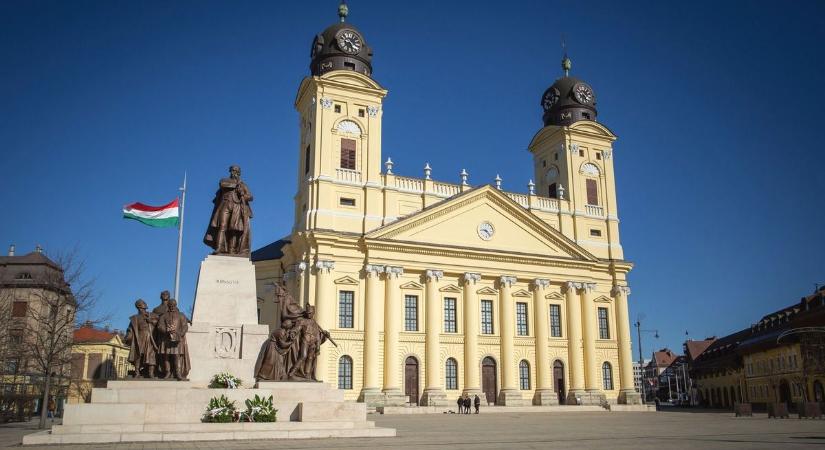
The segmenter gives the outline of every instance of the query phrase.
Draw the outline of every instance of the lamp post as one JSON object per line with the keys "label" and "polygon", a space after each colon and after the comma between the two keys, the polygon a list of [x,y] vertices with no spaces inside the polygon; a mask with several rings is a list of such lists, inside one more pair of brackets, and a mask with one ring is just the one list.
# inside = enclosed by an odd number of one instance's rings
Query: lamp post
{"label": "lamp post", "polygon": [[643,361],[643,354],[641,336],[642,332],[654,333],[654,338],[658,339],[659,337],[658,330],[651,330],[641,329],[641,321],[644,317],[643,315],[639,315],[634,325],[637,329],[638,342],[639,356],[639,362],[640,368],[642,372],[642,385],[641,394],[643,403],[646,403],[646,397],[645,393],[646,389],[646,373]]}

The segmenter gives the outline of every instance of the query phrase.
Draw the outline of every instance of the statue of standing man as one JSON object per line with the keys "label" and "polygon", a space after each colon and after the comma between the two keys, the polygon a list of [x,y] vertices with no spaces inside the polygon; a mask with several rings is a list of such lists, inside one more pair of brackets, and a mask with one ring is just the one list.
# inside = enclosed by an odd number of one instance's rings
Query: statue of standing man
{"label": "statue of standing man", "polygon": [[240,166],[234,165],[229,168],[230,176],[220,180],[218,190],[213,201],[214,206],[209,226],[204,238],[204,243],[214,249],[214,255],[249,256],[251,236],[250,220],[253,216],[250,203],[253,199],[251,192],[245,183],[240,179],[241,171]]}

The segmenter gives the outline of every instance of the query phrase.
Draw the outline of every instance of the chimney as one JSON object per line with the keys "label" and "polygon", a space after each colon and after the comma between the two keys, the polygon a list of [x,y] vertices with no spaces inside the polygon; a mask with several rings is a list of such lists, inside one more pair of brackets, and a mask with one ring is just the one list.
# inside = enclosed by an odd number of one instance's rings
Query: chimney
{"label": "chimney", "polygon": [[15,256],[15,245],[13,244],[9,245],[8,256]]}

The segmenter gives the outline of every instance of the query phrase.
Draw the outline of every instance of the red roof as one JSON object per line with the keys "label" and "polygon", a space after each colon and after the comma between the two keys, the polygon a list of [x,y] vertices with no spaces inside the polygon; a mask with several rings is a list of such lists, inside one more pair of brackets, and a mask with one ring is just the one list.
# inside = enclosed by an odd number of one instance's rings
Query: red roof
{"label": "red roof", "polygon": [[86,326],[82,326],[74,331],[74,342],[94,342],[103,343],[108,342],[116,336],[116,333],[98,329]]}
{"label": "red roof", "polygon": [[708,339],[696,341],[694,340],[690,340],[686,341],[685,346],[687,355],[689,359],[694,360],[708,348],[712,343],[716,341],[716,338],[708,338]]}
{"label": "red roof", "polygon": [[660,368],[664,368],[668,367],[676,360],[677,356],[669,349],[662,349],[662,350],[654,352],[653,357],[656,366]]}

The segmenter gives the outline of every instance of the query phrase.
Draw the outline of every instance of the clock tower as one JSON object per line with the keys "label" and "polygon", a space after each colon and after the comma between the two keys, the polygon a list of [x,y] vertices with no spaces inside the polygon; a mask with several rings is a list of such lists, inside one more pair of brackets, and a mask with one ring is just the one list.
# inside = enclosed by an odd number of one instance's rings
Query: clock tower
{"label": "clock tower", "polygon": [[623,253],[619,241],[612,144],[616,137],[609,129],[597,121],[596,96],[591,86],[578,78],[570,76],[571,60],[565,55],[562,61],[563,76],[555,81],[543,94],[541,100],[544,127],[534,137],[528,148],[533,155],[537,195],[569,201],[571,214],[562,216],[559,223],[560,231],[595,254],[604,255],[610,259],[623,259]]}
{"label": "clock tower", "polygon": [[315,36],[311,46],[310,75],[302,81],[294,105],[300,116],[300,136],[297,192],[295,196],[295,221],[292,231],[299,232],[320,229],[332,229],[346,232],[363,233],[382,225],[381,176],[381,131],[382,101],[387,93],[372,77],[372,50],[360,30],[346,21],[348,9],[342,2],[337,13],[340,20]]}

